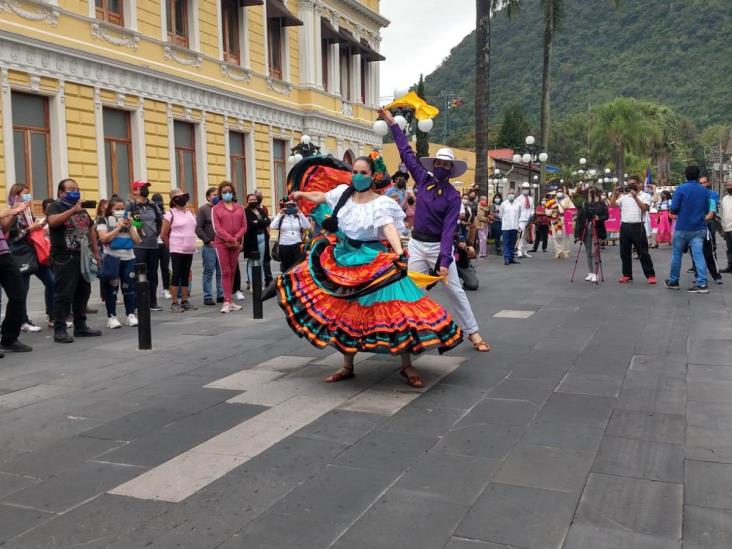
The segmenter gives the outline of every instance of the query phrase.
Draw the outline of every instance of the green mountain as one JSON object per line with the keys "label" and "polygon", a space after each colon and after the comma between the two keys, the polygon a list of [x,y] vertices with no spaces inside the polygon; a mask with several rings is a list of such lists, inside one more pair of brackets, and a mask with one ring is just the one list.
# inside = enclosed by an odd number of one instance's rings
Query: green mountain
{"label": "green mountain", "polygon": [[[611,8],[609,0],[566,0],[566,16],[556,37],[552,70],[552,119],[557,119],[623,95],[667,104],[699,129],[714,123],[732,121],[732,0],[621,0],[619,8]],[[513,103],[521,103],[533,128],[538,128],[541,86],[543,24],[538,0],[527,0],[525,8],[509,20],[504,13],[497,13],[492,23],[491,120],[499,122],[503,110]],[[427,98],[442,109],[436,121],[432,139],[442,141],[447,122],[447,141],[456,145],[472,145],[474,126],[475,32],[464,38],[434,72],[425,78]],[[460,93],[465,102],[464,106],[446,111],[445,94]]]}

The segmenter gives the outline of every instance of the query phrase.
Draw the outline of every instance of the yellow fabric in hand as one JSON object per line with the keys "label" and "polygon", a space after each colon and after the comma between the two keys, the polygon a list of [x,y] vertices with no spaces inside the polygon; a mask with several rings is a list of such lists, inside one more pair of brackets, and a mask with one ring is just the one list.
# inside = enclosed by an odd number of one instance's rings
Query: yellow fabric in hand
{"label": "yellow fabric in hand", "polygon": [[438,115],[440,111],[438,108],[430,105],[424,100],[419,97],[414,91],[410,91],[408,94],[394,101],[385,107],[386,109],[403,108],[408,108],[414,110],[416,119],[421,120],[431,119]]}
{"label": "yellow fabric in hand", "polygon": [[435,276],[418,272],[412,271],[408,271],[408,275],[410,279],[414,282],[416,286],[420,288],[424,288],[430,285],[440,281],[445,277],[439,276]]}

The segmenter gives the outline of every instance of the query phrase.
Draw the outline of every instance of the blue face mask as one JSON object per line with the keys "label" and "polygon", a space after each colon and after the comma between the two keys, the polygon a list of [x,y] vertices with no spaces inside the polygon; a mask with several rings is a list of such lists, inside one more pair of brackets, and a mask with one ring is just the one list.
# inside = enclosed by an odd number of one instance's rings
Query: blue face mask
{"label": "blue face mask", "polygon": [[214,206],[215,205],[219,203],[220,199],[218,196],[214,196],[211,200],[211,202]]}
{"label": "blue face mask", "polygon": [[21,200],[24,202],[31,202],[32,200],[32,195],[30,194],[22,194],[21,196]]}
{"label": "blue face mask", "polygon": [[352,174],[352,185],[357,192],[364,192],[369,190],[372,184],[372,180],[371,176],[366,175],[362,174]]}
{"label": "blue face mask", "polygon": [[81,196],[80,191],[74,191],[70,192],[66,192],[65,195],[65,199],[69,202],[74,204],[78,202],[79,201]]}
{"label": "blue face mask", "polygon": [[450,176],[452,169],[443,167],[437,167],[439,168],[434,168],[433,173],[435,177],[438,181],[446,181]]}
{"label": "blue face mask", "polygon": [[297,212],[297,208],[295,207],[288,207],[285,209],[285,213],[288,215],[295,215]]}
{"label": "blue face mask", "polygon": [[233,193],[229,192],[225,192],[222,194],[222,198],[224,202],[231,202],[233,199]]}

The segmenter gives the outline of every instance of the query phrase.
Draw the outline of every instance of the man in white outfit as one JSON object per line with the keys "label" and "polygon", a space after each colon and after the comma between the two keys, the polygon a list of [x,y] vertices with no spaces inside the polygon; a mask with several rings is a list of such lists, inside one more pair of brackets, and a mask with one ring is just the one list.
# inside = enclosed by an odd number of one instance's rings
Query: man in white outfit
{"label": "man in white outfit", "polygon": [[527,248],[526,238],[528,234],[527,228],[531,219],[534,214],[534,199],[530,195],[530,186],[528,182],[524,182],[521,186],[521,195],[516,199],[520,206],[519,215],[519,230],[517,246],[517,255],[519,258],[524,257],[530,258]]}

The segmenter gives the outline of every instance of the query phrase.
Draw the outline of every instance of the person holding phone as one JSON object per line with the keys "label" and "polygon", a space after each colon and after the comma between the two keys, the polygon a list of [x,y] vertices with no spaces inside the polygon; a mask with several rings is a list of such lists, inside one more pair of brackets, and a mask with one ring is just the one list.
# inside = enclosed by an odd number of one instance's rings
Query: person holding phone
{"label": "person holding phone", "polygon": [[71,343],[75,339],[68,334],[66,320],[70,312],[73,312],[74,337],[88,337],[101,336],[101,331],[90,328],[87,323],[86,311],[91,289],[90,283],[82,275],[82,260],[90,250],[98,262],[101,263],[96,233],[92,219],[82,206],[80,188],[74,179],[66,178],[59,182],[57,192],[57,200],[48,206],[47,213],[55,282],[54,317],[54,341],[58,343]]}
{"label": "person holding phone", "polygon": [[116,308],[118,291],[121,287],[124,302],[127,325],[133,327],[139,325],[135,314],[136,306],[136,300],[134,276],[135,258],[133,246],[141,240],[139,234],[129,218],[129,211],[125,210],[125,203],[120,197],[114,197],[109,200],[105,214],[102,218],[97,221],[97,231],[99,239],[104,244],[104,257],[102,271],[106,276],[100,277],[105,291],[104,300],[107,313],[107,328],[112,329],[120,328],[122,324],[118,321]]}
{"label": "person holding phone", "polygon": [[310,228],[309,222],[305,216],[299,210],[296,202],[288,200],[272,222],[272,227],[278,231],[277,241],[279,245],[280,263],[281,272],[285,272],[298,262],[301,256],[302,233]]}

